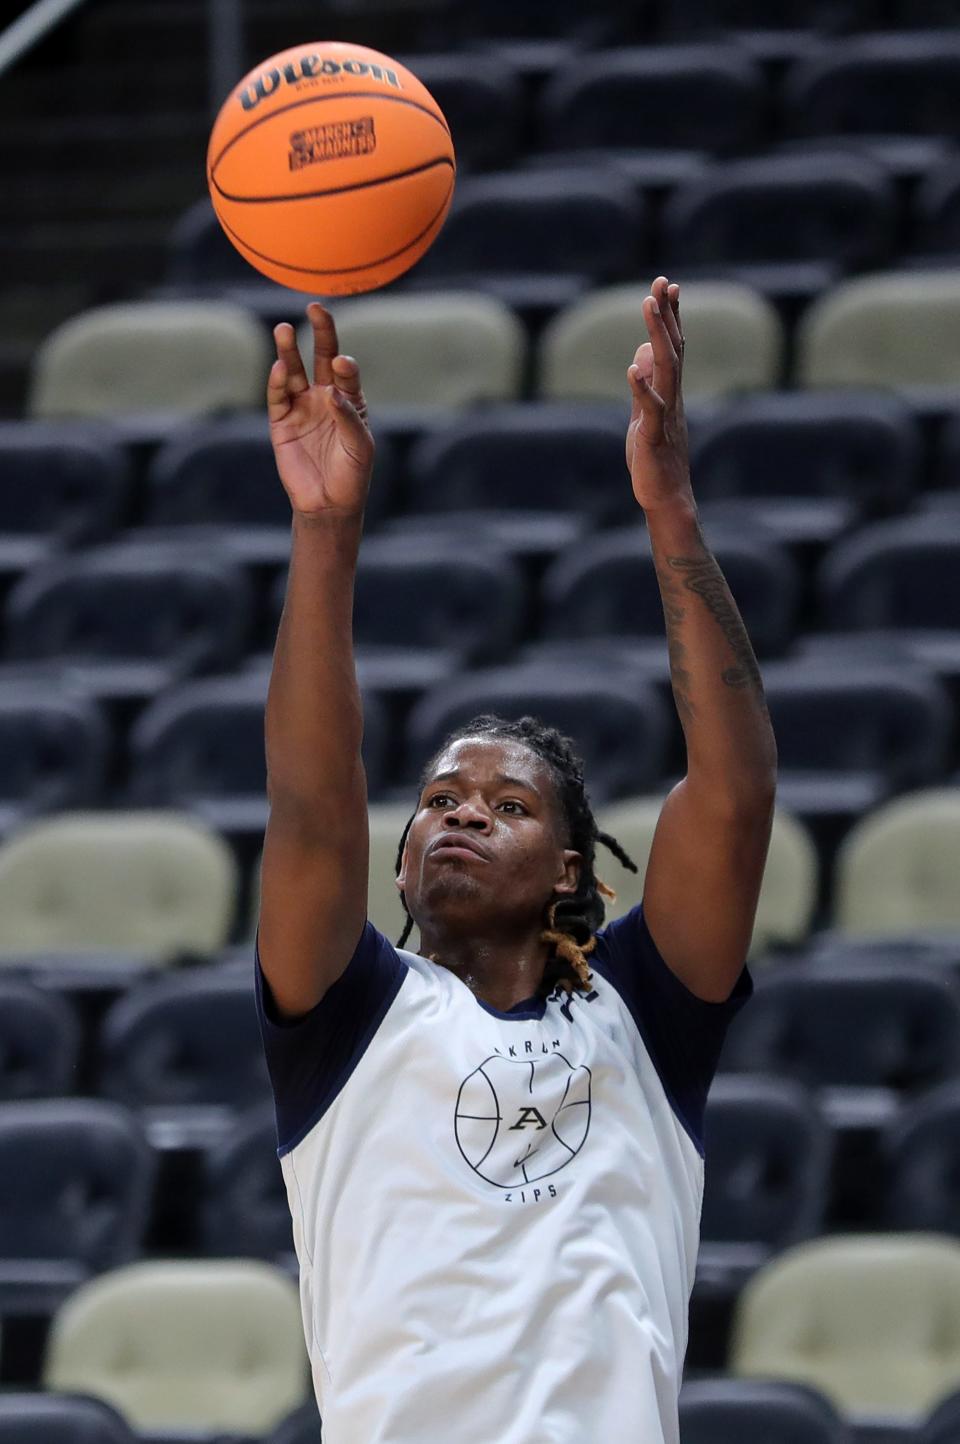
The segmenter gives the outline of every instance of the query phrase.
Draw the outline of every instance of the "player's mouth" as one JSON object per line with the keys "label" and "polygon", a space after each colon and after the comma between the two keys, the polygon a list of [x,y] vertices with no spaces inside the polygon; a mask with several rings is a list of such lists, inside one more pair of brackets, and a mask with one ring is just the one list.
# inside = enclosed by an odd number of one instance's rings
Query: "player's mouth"
{"label": "player's mouth", "polygon": [[479,860],[489,861],[489,856],[487,852],[471,839],[451,834],[445,834],[431,844],[428,850],[428,856],[435,857],[439,856],[442,860],[452,860],[457,857],[463,860]]}

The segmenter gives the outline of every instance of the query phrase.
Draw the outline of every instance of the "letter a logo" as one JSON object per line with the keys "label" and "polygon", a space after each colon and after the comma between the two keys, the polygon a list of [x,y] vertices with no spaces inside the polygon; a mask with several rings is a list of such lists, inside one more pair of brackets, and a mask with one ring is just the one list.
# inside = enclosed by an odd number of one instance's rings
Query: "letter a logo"
{"label": "letter a logo", "polygon": [[525,1128],[529,1124],[539,1129],[543,1129],[547,1126],[541,1113],[535,1107],[525,1106],[520,1109],[520,1115],[517,1122],[511,1126],[511,1131]]}

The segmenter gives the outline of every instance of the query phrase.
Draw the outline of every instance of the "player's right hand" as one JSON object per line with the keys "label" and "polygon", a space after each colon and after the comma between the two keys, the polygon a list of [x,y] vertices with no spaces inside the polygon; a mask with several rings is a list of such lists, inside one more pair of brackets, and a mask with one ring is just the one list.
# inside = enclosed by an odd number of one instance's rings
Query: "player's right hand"
{"label": "player's right hand", "polygon": [[282,322],[273,330],[278,354],[268,378],[267,405],[271,438],[280,478],[295,512],[311,518],[323,513],[359,516],[365,507],[374,457],[374,441],[368,425],[357,361],[339,353],[335,324],[329,312],[315,301],[306,308],[314,335],[314,383],[309,383],[291,324]]}

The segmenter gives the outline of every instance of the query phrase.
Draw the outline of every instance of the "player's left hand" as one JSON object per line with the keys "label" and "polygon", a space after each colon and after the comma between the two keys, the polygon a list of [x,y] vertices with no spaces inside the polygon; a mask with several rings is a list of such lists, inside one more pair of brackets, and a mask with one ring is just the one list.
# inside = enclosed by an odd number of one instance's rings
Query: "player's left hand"
{"label": "player's left hand", "polygon": [[643,302],[643,314],[650,340],[641,344],[627,373],[632,395],[632,411],[626,438],[626,458],[636,500],[647,511],[678,503],[694,506],[690,480],[686,428],[681,389],[684,345],[679,308],[679,285],[671,283],[662,275],[653,282],[652,293]]}

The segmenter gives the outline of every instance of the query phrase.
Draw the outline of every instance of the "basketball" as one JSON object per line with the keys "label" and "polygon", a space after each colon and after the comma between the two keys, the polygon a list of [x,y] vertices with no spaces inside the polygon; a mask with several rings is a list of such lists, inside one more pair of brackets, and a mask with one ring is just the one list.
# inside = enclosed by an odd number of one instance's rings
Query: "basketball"
{"label": "basketball", "polygon": [[343,42],[324,42],[291,48],[264,61],[242,79],[222,106],[212,129],[207,154],[207,180],[214,210],[229,240],[254,268],[283,286],[320,295],[346,295],[377,289],[404,273],[427,251],[442,227],[453,197],[456,167],[451,134],[441,110],[424,85],[408,69],[375,50]]}

